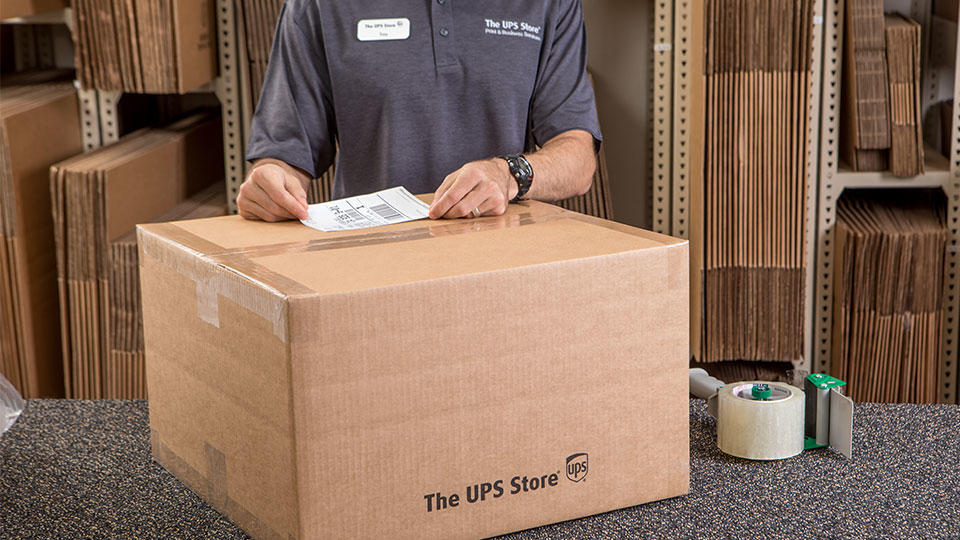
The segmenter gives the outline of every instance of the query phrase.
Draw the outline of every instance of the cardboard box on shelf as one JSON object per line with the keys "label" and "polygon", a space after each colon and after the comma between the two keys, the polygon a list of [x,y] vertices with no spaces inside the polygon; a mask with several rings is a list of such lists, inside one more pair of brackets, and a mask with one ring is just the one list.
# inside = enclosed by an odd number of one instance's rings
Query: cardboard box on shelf
{"label": "cardboard box on shelf", "polygon": [[69,0],[3,0],[0,4],[0,19],[5,19],[35,15],[69,7]]}
{"label": "cardboard box on shelf", "polygon": [[64,393],[61,359],[56,267],[48,174],[50,164],[80,152],[82,148],[79,106],[76,91],[71,82],[45,82],[41,84],[18,84],[23,81],[48,80],[41,74],[30,74],[5,80],[0,94],[0,370],[26,398],[47,398],[62,397]]}
{"label": "cardboard box on shelf", "polygon": [[153,457],[255,538],[376,537],[456,538],[490,536],[684,494],[688,491],[688,243],[532,201],[511,206],[505,216],[453,221],[418,221],[358,231],[323,233],[294,222],[275,224],[245,221],[237,216],[138,227]]}

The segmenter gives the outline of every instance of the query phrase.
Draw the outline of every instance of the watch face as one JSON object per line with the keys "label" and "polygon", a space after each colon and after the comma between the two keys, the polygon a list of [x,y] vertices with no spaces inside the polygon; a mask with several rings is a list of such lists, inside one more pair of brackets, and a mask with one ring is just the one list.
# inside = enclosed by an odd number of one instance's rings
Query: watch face
{"label": "watch face", "polygon": [[529,178],[533,176],[533,172],[532,167],[528,161],[523,155],[519,155],[516,161],[519,169],[525,177]]}

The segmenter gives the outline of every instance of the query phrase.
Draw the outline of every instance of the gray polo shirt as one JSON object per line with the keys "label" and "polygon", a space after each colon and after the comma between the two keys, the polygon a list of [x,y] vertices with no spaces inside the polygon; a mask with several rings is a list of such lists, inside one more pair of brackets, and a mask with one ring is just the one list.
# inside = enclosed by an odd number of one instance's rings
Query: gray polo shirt
{"label": "gray polo shirt", "polygon": [[403,185],[416,194],[433,192],[446,176],[467,162],[515,152],[528,151],[567,130],[582,129],[592,133],[598,145],[601,139],[591,86],[586,75],[586,40],[580,0],[287,0],[281,11],[261,98],[252,122],[246,159],[276,158],[300,168],[315,177],[325,171],[337,155],[334,196],[338,198]]}

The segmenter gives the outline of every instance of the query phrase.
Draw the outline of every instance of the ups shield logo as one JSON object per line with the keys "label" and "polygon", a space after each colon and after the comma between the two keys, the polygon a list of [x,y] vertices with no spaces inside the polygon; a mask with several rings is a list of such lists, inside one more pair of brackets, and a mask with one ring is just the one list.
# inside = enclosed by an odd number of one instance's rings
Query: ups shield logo
{"label": "ups shield logo", "polygon": [[574,482],[578,482],[584,479],[588,472],[588,453],[576,453],[566,458],[566,475],[568,479]]}

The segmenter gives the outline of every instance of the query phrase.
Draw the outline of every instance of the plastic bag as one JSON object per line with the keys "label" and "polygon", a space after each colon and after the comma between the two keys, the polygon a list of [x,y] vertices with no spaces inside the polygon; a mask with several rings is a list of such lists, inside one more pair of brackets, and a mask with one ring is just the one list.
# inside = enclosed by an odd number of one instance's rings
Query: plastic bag
{"label": "plastic bag", "polygon": [[24,401],[19,393],[7,379],[2,375],[0,375],[0,434],[5,433],[16,421],[24,409]]}

